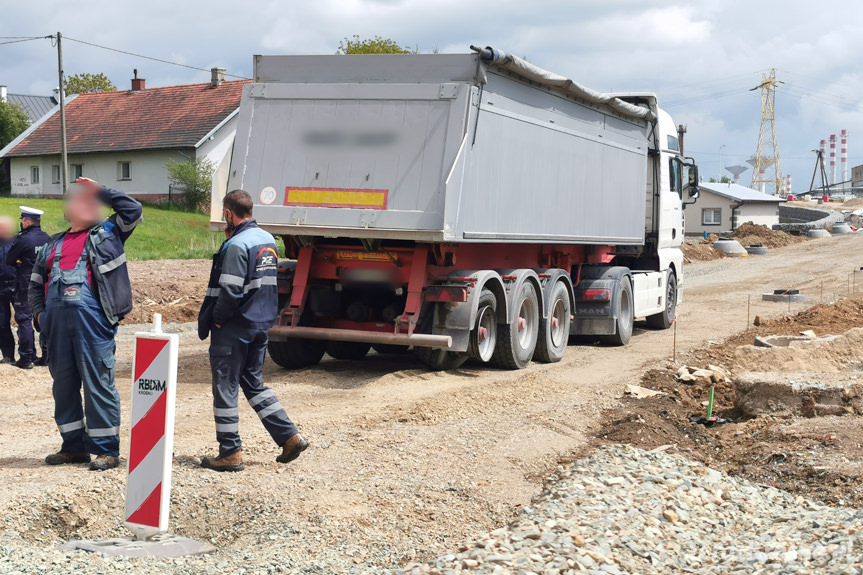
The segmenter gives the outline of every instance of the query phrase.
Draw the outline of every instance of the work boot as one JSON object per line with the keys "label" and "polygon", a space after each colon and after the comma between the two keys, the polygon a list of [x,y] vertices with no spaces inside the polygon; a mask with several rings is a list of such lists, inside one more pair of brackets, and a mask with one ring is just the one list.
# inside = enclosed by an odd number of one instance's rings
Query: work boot
{"label": "work boot", "polygon": [[67,464],[72,464],[89,463],[91,459],[89,453],[83,452],[70,452],[58,451],[60,452],[48,455],[45,459],[46,464],[53,466]]}
{"label": "work boot", "polygon": [[309,447],[309,442],[299,434],[296,434],[286,441],[283,445],[283,451],[275,460],[280,463],[289,463],[297,459],[301,453]]}
{"label": "work boot", "polygon": [[13,364],[14,366],[24,370],[28,370],[33,369],[34,365],[31,359],[21,358]]}
{"label": "work boot", "polygon": [[47,357],[43,355],[43,356],[37,358],[33,363],[34,366],[39,367],[46,367],[48,364]]}
{"label": "work boot", "polygon": [[0,359],[0,364],[9,365],[13,365],[17,362],[16,361],[13,357],[2,357],[4,358]]}
{"label": "work boot", "polygon": [[89,464],[89,469],[92,471],[104,471],[118,467],[120,461],[118,456],[99,455],[96,459]]}
{"label": "work boot", "polygon": [[241,449],[229,455],[212,458],[206,456],[201,459],[201,467],[220,472],[238,472],[243,470],[245,466],[243,460]]}

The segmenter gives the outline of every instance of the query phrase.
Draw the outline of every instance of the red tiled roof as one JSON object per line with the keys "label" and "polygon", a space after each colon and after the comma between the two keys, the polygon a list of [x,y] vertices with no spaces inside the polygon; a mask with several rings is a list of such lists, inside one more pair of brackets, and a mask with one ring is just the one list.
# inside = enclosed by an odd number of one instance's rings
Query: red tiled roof
{"label": "red tiled roof", "polygon": [[[251,80],[224,81],[219,87],[212,87],[209,83],[146,89],[138,92],[124,91],[82,94],[67,103],[66,115],[68,154],[159,149],[191,148],[221,122],[239,107],[242,86]],[[54,155],[60,154],[59,111],[48,119],[8,153],[8,157]]]}

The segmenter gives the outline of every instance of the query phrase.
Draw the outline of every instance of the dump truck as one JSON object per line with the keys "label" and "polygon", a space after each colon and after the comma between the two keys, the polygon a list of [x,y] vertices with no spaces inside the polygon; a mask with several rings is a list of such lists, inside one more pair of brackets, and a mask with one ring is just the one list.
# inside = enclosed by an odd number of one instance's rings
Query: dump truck
{"label": "dump truck", "polygon": [[285,369],[316,365],[326,353],[338,359],[360,360],[372,347],[380,353],[412,352],[431,369],[455,369],[470,359],[508,369],[524,369],[531,361],[558,362],[574,337],[620,346],[629,343],[635,320],[643,317],[651,328],[667,329],[675,319],[683,282],[684,206],[697,198],[697,168],[693,160],[682,156],[675,124],[651,92],[604,94],[495,48],[473,48],[467,54],[289,56],[254,56],[254,80],[243,88],[234,147],[214,177],[211,228],[222,229],[221,199],[228,190],[243,189],[252,194],[257,224],[283,240],[285,253],[279,265],[280,313],[270,332],[269,356]]}

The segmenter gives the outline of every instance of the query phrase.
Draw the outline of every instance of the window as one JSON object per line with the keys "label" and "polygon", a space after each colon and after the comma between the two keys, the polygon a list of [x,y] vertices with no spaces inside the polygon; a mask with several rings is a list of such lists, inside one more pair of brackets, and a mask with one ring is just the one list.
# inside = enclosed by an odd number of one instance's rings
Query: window
{"label": "window", "polygon": [[674,157],[670,157],[669,161],[670,187],[670,191],[678,194],[682,199],[682,179],[680,163]]}
{"label": "window", "polygon": [[708,208],[702,210],[702,225],[721,225],[721,208]]}
{"label": "window", "polygon": [[39,166],[31,166],[30,170],[31,180],[31,184],[40,184],[40,170]]}
{"label": "window", "polygon": [[70,164],[69,166],[70,176],[70,180],[74,182],[78,178],[83,177],[83,164]]}
{"label": "window", "polygon": [[51,173],[52,177],[52,184],[61,184],[61,174],[60,165],[52,165],[52,169]]}
{"label": "window", "polygon": [[677,137],[670,135],[667,136],[668,149],[672,151],[679,152],[679,142]]}
{"label": "window", "polygon": [[129,181],[132,179],[131,172],[131,162],[127,161],[117,162],[117,181]]}

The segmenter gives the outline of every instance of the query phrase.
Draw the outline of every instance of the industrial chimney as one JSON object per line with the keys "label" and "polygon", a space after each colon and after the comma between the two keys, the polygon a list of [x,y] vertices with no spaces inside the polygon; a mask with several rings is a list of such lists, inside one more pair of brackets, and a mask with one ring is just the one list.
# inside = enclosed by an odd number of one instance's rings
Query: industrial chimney
{"label": "industrial chimney", "polygon": [[841,180],[843,183],[849,180],[848,174],[847,153],[847,141],[848,133],[847,129],[842,129],[840,133],[840,146]]}
{"label": "industrial chimney", "polygon": [[835,134],[831,134],[829,138],[830,146],[830,164],[829,162],[830,169],[829,176],[831,185],[836,183],[836,142],[837,138]]}
{"label": "industrial chimney", "polygon": [[131,92],[143,91],[145,88],[145,78],[138,78],[138,70],[134,68],[133,73],[134,77],[131,81]]}
{"label": "industrial chimney", "polygon": [[225,81],[226,69],[219,67],[212,67],[211,70],[211,87],[218,87]]}

